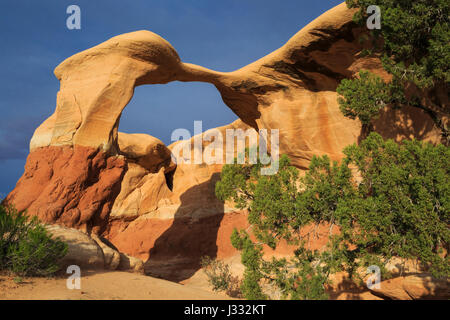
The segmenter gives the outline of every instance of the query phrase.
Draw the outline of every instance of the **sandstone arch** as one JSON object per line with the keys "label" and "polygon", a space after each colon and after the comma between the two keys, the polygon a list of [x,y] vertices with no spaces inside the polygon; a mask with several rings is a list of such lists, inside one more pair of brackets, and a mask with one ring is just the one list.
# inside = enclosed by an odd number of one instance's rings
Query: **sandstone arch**
{"label": "sandstone arch", "polygon": [[[340,159],[342,147],[357,141],[360,131],[360,123],[343,117],[338,109],[335,90],[341,79],[351,77],[363,67],[386,77],[377,59],[359,57],[361,47],[357,40],[362,31],[352,23],[353,10],[347,9],[345,4],[341,4],[319,17],[296,34],[282,47],[269,55],[237,71],[226,73],[217,72],[198,66],[181,62],[176,50],[164,39],[149,31],[138,31],[116,36],[101,44],[72,56],[60,64],[54,71],[61,84],[55,113],[36,130],[30,145],[31,151],[41,147],[68,145],[77,145],[102,149],[111,154],[117,154],[117,131],[121,113],[132,97],[135,87],[144,84],[162,84],[172,81],[202,81],[214,84],[220,92],[225,103],[247,124],[255,128],[280,128],[280,152],[288,154],[297,166],[306,168],[313,154],[328,154],[335,159]],[[396,128],[385,128],[390,136],[404,137],[402,123]],[[426,132],[420,132],[421,139],[436,140],[436,132],[432,127]],[[411,116],[412,123],[407,124],[409,128],[414,127],[414,119],[428,117],[414,109]]]}
{"label": "sandstone arch", "polygon": [[[201,81],[211,83],[218,89],[225,103],[241,119],[227,126],[235,128],[280,129],[280,152],[288,155],[297,167],[305,169],[313,155],[327,154],[333,159],[340,160],[343,147],[358,141],[361,131],[360,122],[345,118],[339,110],[335,89],[342,78],[352,77],[361,69],[367,69],[387,78],[378,59],[359,56],[362,48],[357,38],[363,31],[352,22],[353,11],[343,3],[320,16],[297,33],[281,48],[251,64],[233,72],[223,73],[182,62],[174,48],[165,40],[150,31],[140,31],[124,34],[68,58],[55,69],[55,75],[61,82],[55,113],[37,128],[30,144],[30,152],[24,174],[5,202],[15,204],[17,208],[39,216],[44,221],[79,228],[98,233],[126,232],[122,228],[112,231],[115,222],[125,227],[142,216],[151,214],[153,219],[171,219],[173,213],[211,215],[217,208],[201,199],[203,195],[213,196],[209,187],[190,194],[189,198],[184,200],[186,208],[180,209],[180,198],[187,190],[211,180],[212,175],[221,170],[220,166],[197,166],[176,170],[172,191],[162,184],[165,172],[174,168],[167,162],[167,151],[163,145],[157,158],[148,159],[148,152],[120,152],[118,128],[121,113],[130,100],[136,86],[147,84],[162,84],[172,81]],[[426,114],[415,109],[404,110],[401,115],[387,111],[376,124],[377,130],[386,136],[398,139],[418,137],[423,140],[439,141],[440,133]],[[130,137],[128,150],[139,149],[139,145]],[[153,141],[141,150],[150,150],[161,143]],[[148,252],[150,248],[135,248],[136,252]],[[389,126],[384,123],[385,119],[390,119]]]}
{"label": "sandstone arch", "polygon": [[42,146],[77,145],[97,148],[117,154],[117,129],[121,113],[132,97],[136,86],[147,84],[162,84],[176,80],[185,72],[185,67],[181,62],[175,50],[169,43],[157,35],[149,31],[138,31],[114,37],[99,45],[75,55],[61,63],[55,70],[56,77],[60,80],[61,86],[58,94],[55,114],[36,130],[31,143],[31,151]]}

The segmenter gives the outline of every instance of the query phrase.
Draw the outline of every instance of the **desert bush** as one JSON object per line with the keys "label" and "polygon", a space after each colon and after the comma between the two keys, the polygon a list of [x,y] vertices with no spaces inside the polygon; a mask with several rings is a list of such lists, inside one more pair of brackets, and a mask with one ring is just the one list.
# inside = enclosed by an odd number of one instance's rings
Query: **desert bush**
{"label": "desert bush", "polygon": [[13,209],[14,208],[6,207],[0,205],[0,269],[6,269],[8,265],[8,255],[10,248],[17,244],[19,240],[25,238],[28,231],[30,227],[27,218],[23,212],[18,212]]}
{"label": "desert bush", "polygon": [[0,205],[0,270],[9,270],[21,276],[45,276],[55,273],[59,268],[57,262],[67,253],[67,244],[58,239],[53,239],[51,235],[39,221],[36,217],[29,217],[23,212],[19,212],[13,208]]}
{"label": "desert bush", "polygon": [[448,95],[450,79],[450,1],[443,0],[346,0],[348,7],[360,9],[355,13],[354,20],[365,28],[366,22],[370,14],[366,12],[369,6],[377,5],[381,12],[381,28],[372,30],[362,36],[360,40],[369,48],[361,53],[381,58],[383,68],[393,77],[387,84],[379,76],[364,70],[355,79],[343,79],[337,90],[340,95],[339,103],[345,116],[352,118],[357,118],[370,129],[370,123],[387,104],[400,108],[407,106],[415,107],[425,111],[441,131],[444,144],[450,145],[450,134],[448,126]]}
{"label": "desert bush", "polygon": [[208,278],[209,283],[212,285],[214,291],[218,292],[223,291],[228,295],[232,297],[241,297],[241,282],[237,276],[232,275],[229,265],[224,263],[223,261],[212,259],[209,255],[201,258],[201,264],[204,271]]}
{"label": "desert bush", "polygon": [[[324,299],[331,274],[342,271],[346,272],[357,282],[363,280],[357,270],[363,270],[372,265],[379,265],[384,279],[390,276],[385,267],[387,262],[394,257],[417,260],[436,277],[450,277],[450,260],[443,250],[450,242],[450,177],[450,148],[443,145],[435,146],[417,141],[408,141],[398,144],[392,140],[385,141],[378,133],[373,133],[358,145],[349,146],[344,151],[345,156],[341,163],[333,162],[326,156],[313,158],[308,170],[302,178],[285,155],[280,158],[278,174],[268,176],[260,175],[260,165],[225,165],[222,171],[221,179],[216,185],[216,194],[220,200],[233,200],[238,208],[248,210],[249,230],[235,230],[231,238],[232,245],[241,251],[241,259],[245,268],[242,291],[246,299],[267,299],[260,284],[269,281],[279,289],[283,298],[298,299]],[[298,247],[294,255],[288,259],[273,259],[269,262],[263,258],[263,244],[275,249],[281,239]],[[319,251],[310,249],[311,242],[315,237],[314,230],[321,225],[329,226],[327,245]],[[304,227],[312,227],[312,231],[305,234],[299,231]]]}

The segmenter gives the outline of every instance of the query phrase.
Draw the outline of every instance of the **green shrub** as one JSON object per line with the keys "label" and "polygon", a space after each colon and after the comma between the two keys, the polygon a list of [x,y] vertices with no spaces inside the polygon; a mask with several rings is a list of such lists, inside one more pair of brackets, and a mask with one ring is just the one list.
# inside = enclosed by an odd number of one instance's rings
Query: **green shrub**
{"label": "green shrub", "polygon": [[0,270],[6,269],[23,276],[44,276],[52,274],[59,269],[57,262],[67,253],[67,244],[57,239],[53,239],[48,231],[38,221],[36,217],[29,218],[24,212],[17,212],[14,208],[8,207],[0,206]]}
{"label": "green shrub", "polygon": [[386,106],[386,102],[389,100],[388,87],[381,78],[365,70],[361,70],[359,73],[359,78],[351,80],[347,79],[343,79],[336,91],[342,96],[338,98],[341,112],[347,117],[354,119],[358,118],[363,125],[369,125],[371,121],[379,115],[380,109]]}
{"label": "green shrub", "polygon": [[448,97],[450,78],[450,0],[346,0],[348,7],[360,9],[355,13],[354,20],[366,30],[366,22],[370,14],[366,13],[369,6],[378,5],[381,11],[381,29],[371,30],[361,38],[370,49],[363,52],[380,58],[384,69],[392,76],[392,81],[385,83],[377,75],[364,71],[359,78],[343,80],[337,90],[341,96],[338,101],[345,116],[352,118],[359,118],[365,126],[378,115],[378,111],[386,105],[390,105],[401,108],[405,106],[412,106],[423,110],[431,117],[435,124],[441,131],[444,144],[450,145],[450,134],[448,126]]}
{"label": "green shrub", "polygon": [[23,212],[18,212],[13,209],[14,208],[6,207],[0,205],[0,269],[5,269],[8,265],[8,254],[11,247],[16,244],[21,239],[25,238],[28,231],[30,227],[28,222],[27,224],[28,219]]}
{"label": "green shrub", "polygon": [[[435,146],[417,141],[408,141],[398,144],[391,140],[385,141],[375,132],[360,144],[347,147],[344,151],[345,157],[341,163],[333,162],[326,156],[313,158],[308,171],[300,178],[297,169],[290,165],[287,156],[281,156],[278,174],[270,176],[261,176],[255,165],[224,165],[220,181],[216,185],[216,194],[220,200],[234,200],[238,207],[248,209],[248,218],[255,241],[244,231],[234,231],[231,238],[233,246],[241,251],[242,262],[246,268],[242,288],[246,299],[265,299],[260,283],[268,281],[278,287],[283,298],[300,299],[326,299],[326,287],[330,275],[344,270],[356,281],[362,280],[358,271],[372,265],[380,266],[383,278],[389,277],[384,265],[392,258],[415,259],[425,266],[436,277],[450,277],[450,263],[448,255],[444,255],[442,249],[447,248],[450,242],[450,148],[443,145]],[[267,245],[275,250],[281,239],[298,247],[294,255],[288,259],[263,260],[262,246]],[[320,251],[310,250],[310,244],[315,238],[315,228],[325,224],[329,226],[327,245]],[[306,234],[299,232],[305,226],[313,228]],[[338,235],[332,230],[339,230]]]}

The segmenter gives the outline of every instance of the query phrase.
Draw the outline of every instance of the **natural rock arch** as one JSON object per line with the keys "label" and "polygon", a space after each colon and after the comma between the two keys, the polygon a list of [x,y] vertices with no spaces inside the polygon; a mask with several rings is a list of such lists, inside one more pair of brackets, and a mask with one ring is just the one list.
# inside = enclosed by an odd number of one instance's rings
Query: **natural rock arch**
{"label": "natural rock arch", "polygon": [[[115,200],[127,201],[129,194],[124,194],[124,190],[129,189],[130,193],[137,188],[136,181],[153,186],[138,191],[146,196],[144,215],[157,206],[161,200],[178,198],[190,188],[207,180],[216,172],[220,171],[221,166],[198,166],[189,170],[178,170],[174,177],[174,189],[172,193],[162,185],[164,170],[172,170],[167,161],[168,149],[157,141],[141,144],[142,139],[132,135],[123,140],[128,151],[120,150],[118,127],[121,113],[132,97],[136,86],[147,84],[162,84],[172,81],[199,81],[211,83],[218,89],[225,103],[241,119],[229,125],[234,128],[251,126],[256,129],[279,129],[280,152],[288,155],[294,165],[302,169],[307,168],[313,155],[329,155],[332,159],[340,160],[344,146],[357,142],[361,134],[361,123],[345,118],[338,108],[336,88],[341,79],[355,76],[360,69],[366,69],[387,78],[379,59],[361,56],[359,37],[365,31],[352,22],[354,12],[343,3],[320,16],[297,33],[281,48],[251,64],[233,72],[221,73],[181,61],[175,49],[164,39],[149,31],[140,31],[124,34],[68,58],[55,69],[55,75],[61,82],[55,113],[36,129],[30,144],[30,153],[24,173],[13,192],[7,197],[6,202],[15,204],[19,210],[25,209],[44,220],[101,232],[109,227],[111,210],[121,215],[124,207]],[[387,110],[374,126],[385,136],[398,139],[419,137],[423,140],[439,141],[440,133],[426,113],[412,108],[399,111]],[[161,159],[148,158],[149,147],[159,148]],[[208,205],[193,197],[191,210]],[[135,210],[133,217],[143,211],[141,206]],[[184,180],[181,172],[193,177]]]}
{"label": "natural rock arch", "polygon": [[[296,166],[306,168],[313,154],[327,154],[336,159],[340,158],[342,147],[357,141],[360,131],[360,123],[344,118],[338,109],[335,90],[341,79],[354,76],[362,67],[387,77],[377,59],[360,57],[361,46],[357,40],[362,31],[352,21],[354,10],[347,9],[345,4],[341,4],[321,16],[300,31],[282,47],[269,55],[237,71],[226,73],[217,72],[198,66],[181,62],[176,50],[164,39],[149,31],[138,31],[116,36],[101,44],[72,56],[60,64],[54,71],[61,84],[55,113],[36,130],[31,142],[31,152],[38,147],[68,145],[77,145],[98,148],[113,154],[117,153],[117,129],[121,113],[132,97],[135,86],[146,84],[162,84],[172,81],[202,81],[214,84],[220,92],[225,103],[247,124],[257,129],[263,128],[280,130],[280,151],[289,155]],[[410,135],[411,123],[406,130],[400,126],[386,129],[392,137],[392,131],[401,138],[403,130]],[[412,122],[428,117],[418,111],[413,111]],[[434,139],[435,132],[431,129],[423,138]]]}
{"label": "natural rock arch", "polygon": [[55,69],[55,75],[60,80],[61,86],[57,99],[57,105],[55,113],[38,128],[31,142],[31,151],[40,147],[66,145],[78,145],[96,148],[100,147],[105,151],[117,153],[117,132],[120,115],[132,97],[136,86],[147,84],[163,84],[171,81],[185,79],[189,72],[207,74],[202,68],[181,63],[177,53],[169,43],[157,35],[149,31],[138,31],[115,37],[97,46],[77,54],[66,60]]}

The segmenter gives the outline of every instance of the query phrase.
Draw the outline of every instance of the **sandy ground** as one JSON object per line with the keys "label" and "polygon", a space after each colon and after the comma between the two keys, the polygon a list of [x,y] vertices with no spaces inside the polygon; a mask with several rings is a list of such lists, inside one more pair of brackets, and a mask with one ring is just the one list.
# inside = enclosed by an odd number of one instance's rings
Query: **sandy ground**
{"label": "sandy ground", "polygon": [[112,271],[110,272],[93,272],[83,275],[81,279],[81,289],[68,290],[66,284],[67,278],[61,276],[54,278],[21,278],[20,283],[16,277],[7,275],[0,275],[0,300],[47,300],[182,300],[186,299],[193,300],[221,300],[230,299],[229,297],[204,290],[195,286],[183,285],[143,275],[125,272]]}

